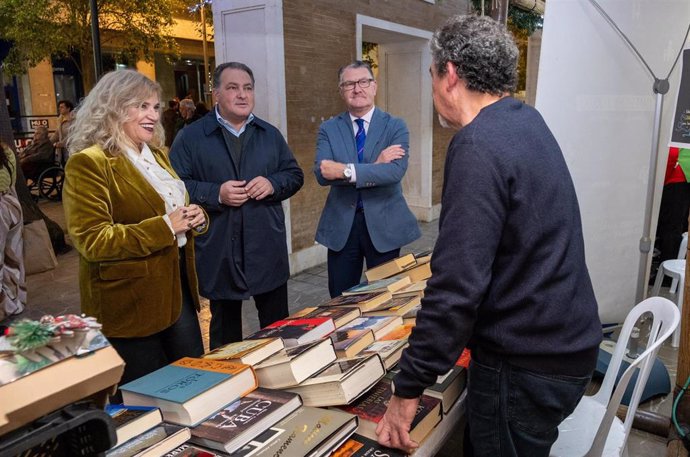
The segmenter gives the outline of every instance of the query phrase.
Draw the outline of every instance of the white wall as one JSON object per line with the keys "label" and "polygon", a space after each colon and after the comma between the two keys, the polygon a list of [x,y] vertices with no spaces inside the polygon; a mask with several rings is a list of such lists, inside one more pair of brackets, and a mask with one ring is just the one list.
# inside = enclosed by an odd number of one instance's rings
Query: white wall
{"label": "white wall", "polygon": [[[582,215],[588,266],[593,282],[603,322],[620,322],[635,303],[640,252],[638,247],[642,233],[652,139],[655,99],[652,89],[653,80],[637,57],[588,0],[549,0],[546,5],[536,104],[561,145],[575,183]],[[597,0],[602,7],[634,44],[659,78],[666,77],[683,40],[690,17],[690,3],[686,0]],[[658,213],[658,208],[679,71],[678,65],[670,78],[671,90],[665,97],[662,121],[654,214]],[[651,233],[653,239],[656,223],[655,216]]]}

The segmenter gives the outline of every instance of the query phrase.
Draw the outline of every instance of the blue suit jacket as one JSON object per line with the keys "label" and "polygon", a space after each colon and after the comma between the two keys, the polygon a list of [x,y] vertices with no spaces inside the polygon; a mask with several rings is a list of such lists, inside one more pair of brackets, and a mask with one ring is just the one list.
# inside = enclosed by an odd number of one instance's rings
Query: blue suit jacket
{"label": "blue suit jacket", "polygon": [[[319,184],[331,187],[316,233],[316,241],[334,251],[339,251],[344,247],[352,227],[355,214],[358,191],[362,198],[368,232],[377,251],[384,252],[399,248],[421,236],[416,219],[409,209],[402,193],[401,181],[407,169],[409,152],[409,134],[404,121],[376,108],[373,114],[366,138],[363,163],[358,163],[354,133],[349,113],[345,112],[323,123],[320,128],[317,141],[317,150],[314,171]],[[345,180],[327,180],[320,174],[320,162],[325,159],[355,164],[357,183],[353,184]],[[386,164],[374,164],[382,149],[394,144],[401,144],[406,152],[405,157]]]}

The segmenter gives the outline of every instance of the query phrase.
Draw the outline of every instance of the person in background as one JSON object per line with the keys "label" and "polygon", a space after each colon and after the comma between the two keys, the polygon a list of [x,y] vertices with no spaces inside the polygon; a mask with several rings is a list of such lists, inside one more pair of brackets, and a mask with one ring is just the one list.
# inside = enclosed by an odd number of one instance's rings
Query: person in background
{"label": "person in background", "polygon": [[16,174],[16,162],[15,155],[11,149],[4,144],[0,143],[0,320],[8,316],[20,313],[24,310],[27,298],[24,264],[22,231],[23,225],[22,209],[15,192]]}
{"label": "person in background", "polygon": [[35,131],[33,140],[30,145],[25,148],[19,155],[19,161],[24,175],[27,179],[36,180],[44,169],[55,164],[56,156],[54,145],[49,136],[47,127],[43,126],[38,126]]}
{"label": "person in background", "polygon": [[72,156],[67,164],[63,198],[68,232],[80,256],[79,275],[82,311],[103,324],[103,332],[126,363],[121,384],[133,380],[185,356],[201,356],[203,348],[197,313],[199,305],[192,236],[206,224],[205,214],[199,206],[189,204],[184,185],[173,170],[165,153],[163,131],[160,121],[160,86],[136,71],[121,70],[105,74],[85,99],[77,112],[68,145]]}
{"label": "person in background", "polygon": [[59,162],[64,165],[68,158],[68,152],[66,148],[66,145],[69,133],[69,129],[72,123],[74,106],[72,102],[68,100],[61,100],[58,104],[58,126],[56,130],[52,135],[50,139],[52,141],[55,148],[55,159]]}
{"label": "person in background", "polygon": [[202,117],[206,115],[209,111],[206,105],[203,101],[199,101],[196,105],[196,114],[200,117]]}
{"label": "person in background", "polygon": [[399,256],[400,248],[422,236],[418,225],[403,196],[401,182],[408,166],[409,133],[404,121],[376,108],[374,104],[377,84],[369,65],[361,61],[356,61],[339,69],[338,80],[340,94],[348,110],[323,123],[319,129],[314,173],[319,184],[331,188],[317,228],[316,241],[328,248],[328,280],[330,296],[334,297],[360,282],[364,259],[369,269]]}
{"label": "person in background", "polygon": [[165,134],[165,146],[170,147],[176,134],[178,122],[180,122],[181,118],[179,110],[179,102],[173,99],[168,101],[168,108],[163,112],[162,119],[162,123]]}
{"label": "person in background", "polygon": [[434,104],[442,124],[458,130],[448,148],[445,165],[439,233],[431,261],[432,271],[407,349],[403,352],[388,408],[376,430],[380,444],[410,450],[417,446],[408,435],[422,392],[453,366],[466,345],[471,351],[467,392],[466,456],[547,456],[558,435],[558,425],[574,410],[588,385],[596,363],[602,334],[597,305],[586,264],[580,214],[574,186],[560,147],[538,111],[509,95],[515,90],[518,49],[505,27],[488,17],[456,16],[435,32],[431,42],[432,62],[430,69]]}
{"label": "person in background", "polygon": [[[677,258],[679,246],[683,232],[687,231],[688,223],[688,216],[690,205],[690,184],[682,167],[679,158],[681,153],[690,155],[690,150],[681,150],[675,147],[670,147],[669,152],[660,206],[656,235],[656,246],[659,251],[659,255],[655,262],[657,269],[662,261]],[[655,274],[651,274],[650,283],[653,283]]]}
{"label": "person in background", "polygon": [[182,129],[201,118],[196,112],[196,107],[193,101],[189,99],[184,99],[180,101],[179,109],[180,113],[180,118],[177,122],[176,130],[176,134]]}
{"label": "person in background", "polygon": [[254,104],[254,74],[246,64],[229,61],[218,66],[213,73],[213,91],[217,106],[202,119],[181,130],[171,149],[170,158],[174,168],[184,181],[193,201],[204,206],[213,221],[208,233],[195,239],[198,252],[197,263],[202,296],[209,298],[211,312],[210,349],[242,339],[242,301],[253,297],[258,311],[260,327],[264,327],[288,315],[287,284],[289,269],[285,222],[282,201],[294,195],[303,186],[303,173],[279,130],[253,114]]}

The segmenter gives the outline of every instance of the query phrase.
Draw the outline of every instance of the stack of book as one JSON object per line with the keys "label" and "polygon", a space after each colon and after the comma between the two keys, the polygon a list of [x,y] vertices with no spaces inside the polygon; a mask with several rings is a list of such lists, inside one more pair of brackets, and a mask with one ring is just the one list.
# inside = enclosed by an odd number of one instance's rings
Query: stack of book
{"label": "stack of book", "polygon": [[[245,340],[218,348],[197,359],[185,358],[121,387],[126,405],[108,410],[118,425],[118,446],[110,451],[112,455],[231,456],[366,456],[379,455],[402,456],[402,452],[384,448],[376,443],[375,428],[385,411],[391,395],[391,380],[396,374],[395,367],[414,328],[416,312],[420,309],[426,281],[431,275],[429,254],[416,255],[408,254],[366,271],[366,281],[325,302],[305,308],[249,336]],[[410,433],[413,440],[422,443],[456,403],[466,385],[466,369],[458,364],[424,392]]]}

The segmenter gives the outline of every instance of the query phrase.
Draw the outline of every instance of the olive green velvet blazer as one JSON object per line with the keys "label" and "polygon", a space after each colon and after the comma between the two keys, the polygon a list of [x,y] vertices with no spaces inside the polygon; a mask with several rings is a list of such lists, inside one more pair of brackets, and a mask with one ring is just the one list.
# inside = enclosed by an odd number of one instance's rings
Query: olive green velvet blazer
{"label": "olive green velvet blazer", "polygon": [[[109,337],[143,337],[162,331],[177,320],[181,312],[182,296],[178,246],[175,238],[163,217],[166,213],[165,204],[155,190],[124,154],[113,156],[96,145],[70,156],[66,166],[63,200],[69,236],[80,255],[79,276],[82,313],[96,317],[103,326],[103,333]],[[188,232],[185,253],[188,285],[198,310],[199,305],[192,233]],[[177,177],[165,153],[151,148],[157,162],[173,176]]]}

